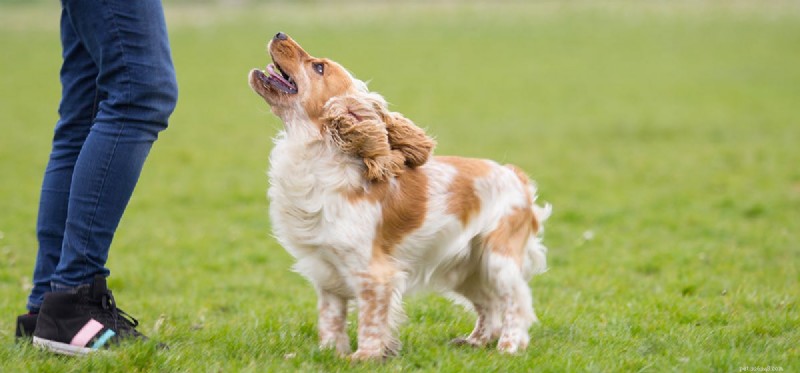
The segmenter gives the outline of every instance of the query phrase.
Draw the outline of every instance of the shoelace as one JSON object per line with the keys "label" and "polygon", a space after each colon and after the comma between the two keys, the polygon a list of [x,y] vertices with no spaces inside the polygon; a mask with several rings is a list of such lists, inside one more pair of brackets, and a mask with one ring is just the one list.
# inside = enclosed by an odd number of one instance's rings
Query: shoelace
{"label": "shoelace", "polygon": [[139,325],[138,320],[122,310],[116,307],[116,302],[110,290],[107,293],[103,295],[102,303],[102,307],[106,310],[110,311],[111,313],[114,324],[114,330],[120,330],[118,323],[121,319],[126,324],[124,329],[129,329],[134,334],[141,334],[134,329]]}

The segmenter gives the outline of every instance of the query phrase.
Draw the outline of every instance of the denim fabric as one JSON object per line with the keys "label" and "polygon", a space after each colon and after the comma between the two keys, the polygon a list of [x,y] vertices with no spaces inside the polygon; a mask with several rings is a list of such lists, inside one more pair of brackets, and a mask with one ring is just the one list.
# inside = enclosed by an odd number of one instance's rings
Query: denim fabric
{"label": "denim fabric", "polygon": [[159,132],[165,129],[177,102],[177,86],[162,6],[160,0],[62,0],[61,33],[63,60],[61,72],[62,98],[58,110],[60,118],[55,126],[52,149],[42,185],[37,224],[39,247],[33,278],[34,285],[28,301],[28,308],[35,312],[42,303],[44,294],[54,287],[69,288],[92,282],[95,274],[109,275],[109,270],[105,266],[111,241],[139,177],[144,162]]}

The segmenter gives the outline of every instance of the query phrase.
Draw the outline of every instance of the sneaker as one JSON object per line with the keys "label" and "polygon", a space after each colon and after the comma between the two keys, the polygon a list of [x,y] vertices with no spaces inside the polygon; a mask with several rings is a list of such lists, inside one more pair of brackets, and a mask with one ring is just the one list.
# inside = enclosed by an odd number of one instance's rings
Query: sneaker
{"label": "sneaker", "polygon": [[146,340],[147,338],[135,329],[139,321],[117,308],[111,291],[107,289],[105,278],[99,274],[91,284],[82,285],[70,292],[54,292],[46,293],[39,314],[33,337],[34,345],[56,353],[68,355],[84,355],[118,342],[123,339],[133,339]]}
{"label": "sneaker", "polygon": [[24,314],[17,317],[15,337],[18,342],[30,342],[35,329],[36,328],[38,315],[37,313],[27,313],[29,314]]}

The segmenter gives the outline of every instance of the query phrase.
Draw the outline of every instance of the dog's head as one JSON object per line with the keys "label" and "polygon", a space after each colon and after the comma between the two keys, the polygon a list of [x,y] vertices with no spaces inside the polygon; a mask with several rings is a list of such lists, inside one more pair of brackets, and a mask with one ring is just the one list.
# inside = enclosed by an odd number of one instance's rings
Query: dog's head
{"label": "dog's head", "polygon": [[339,64],[326,58],[313,57],[304,50],[292,39],[283,33],[277,33],[267,46],[273,62],[264,70],[252,69],[249,76],[249,84],[270,106],[273,113],[283,120],[286,126],[305,126],[309,128],[296,129],[306,133],[317,133],[331,141],[345,153],[363,159],[367,180],[381,181],[399,174],[407,167],[414,168],[425,163],[436,144],[425,132],[399,113],[389,112],[385,100],[378,94],[369,92],[365,83],[355,78]]}

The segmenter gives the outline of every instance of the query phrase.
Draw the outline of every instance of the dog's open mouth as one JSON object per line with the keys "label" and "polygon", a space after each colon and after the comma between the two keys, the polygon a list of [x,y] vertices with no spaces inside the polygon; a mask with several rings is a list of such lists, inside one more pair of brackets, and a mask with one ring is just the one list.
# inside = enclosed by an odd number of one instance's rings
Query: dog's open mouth
{"label": "dog's open mouth", "polygon": [[269,85],[280,91],[289,94],[294,94],[298,93],[298,88],[296,82],[276,64],[273,63],[266,66],[266,70],[256,70],[256,75],[266,89]]}

